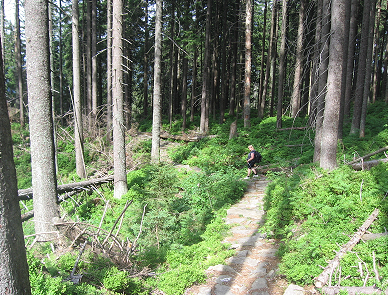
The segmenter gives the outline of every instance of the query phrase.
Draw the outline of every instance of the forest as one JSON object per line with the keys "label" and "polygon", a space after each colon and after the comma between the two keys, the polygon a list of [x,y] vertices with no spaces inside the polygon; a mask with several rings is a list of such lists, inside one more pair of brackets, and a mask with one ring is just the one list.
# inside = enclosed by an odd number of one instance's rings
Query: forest
{"label": "forest", "polygon": [[[258,171],[269,180],[264,205],[266,216],[261,232],[280,242],[278,278],[302,286],[315,286],[314,290],[321,293],[329,275],[331,286],[374,287],[381,293],[388,287],[387,218],[388,83],[388,1],[382,0],[281,0],[187,0],[179,3],[174,0],[32,0],[12,1],[12,18],[8,18],[9,2],[1,0],[0,141],[0,260],[7,262],[0,265],[0,294],[183,294],[188,287],[205,281],[207,268],[221,263],[235,254],[223,240],[230,228],[224,222],[226,210],[243,196],[248,184],[245,180],[247,146],[253,144],[264,157]],[[323,282],[319,281],[328,261],[333,261],[371,215],[373,219],[366,232],[374,237],[354,244]]]}

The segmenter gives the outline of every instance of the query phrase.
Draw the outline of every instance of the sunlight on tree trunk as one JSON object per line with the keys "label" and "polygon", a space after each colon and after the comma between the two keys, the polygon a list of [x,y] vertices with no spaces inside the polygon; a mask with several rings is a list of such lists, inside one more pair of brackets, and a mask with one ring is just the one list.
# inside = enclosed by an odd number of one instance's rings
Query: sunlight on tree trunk
{"label": "sunlight on tree trunk", "polygon": [[55,232],[55,228],[53,224],[53,218],[59,217],[59,210],[57,200],[57,182],[55,164],[55,152],[51,100],[50,71],[49,51],[48,20],[48,6],[47,1],[41,0],[30,0],[25,2],[25,7],[26,23],[25,28],[27,44],[26,49],[29,116],[30,130],[31,152],[32,182],[34,193],[33,203],[34,207],[35,233],[36,231],[38,241],[45,241],[57,236]]}
{"label": "sunlight on tree trunk", "polygon": [[119,198],[128,191],[126,173],[126,160],[124,115],[123,86],[123,71],[122,67],[123,45],[122,39],[123,27],[122,19],[123,9],[123,0],[113,0],[113,22],[112,27],[113,31],[112,36],[112,87],[113,109],[113,142],[114,164],[114,197]]}
{"label": "sunlight on tree trunk", "polygon": [[162,0],[157,0],[156,3],[155,35],[155,49],[154,72],[154,81],[153,114],[152,137],[151,162],[155,163],[159,163],[160,159],[160,135],[161,113],[161,90],[162,86],[161,75],[161,65],[162,33]]}

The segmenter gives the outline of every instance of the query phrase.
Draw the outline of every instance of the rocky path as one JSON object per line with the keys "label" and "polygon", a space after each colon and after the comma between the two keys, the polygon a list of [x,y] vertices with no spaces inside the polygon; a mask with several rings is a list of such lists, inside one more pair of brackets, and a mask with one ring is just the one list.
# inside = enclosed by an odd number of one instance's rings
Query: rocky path
{"label": "rocky path", "polygon": [[248,180],[248,189],[241,201],[233,206],[228,210],[225,222],[232,225],[231,236],[226,238],[224,241],[230,243],[232,248],[236,249],[236,255],[232,257],[223,265],[212,266],[207,271],[208,279],[204,285],[194,286],[187,290],[184,295],[276,295],[284,293],[285,287],[276,278],[276,273],[278,260],[275,254],[278,248],[277,241],[270,239],[266,239],[265,235],[258,233],[258,229],[263,221],[262,219],[264,214],[263,205],[264,192],[268,182],[263,176],[259,178]]}

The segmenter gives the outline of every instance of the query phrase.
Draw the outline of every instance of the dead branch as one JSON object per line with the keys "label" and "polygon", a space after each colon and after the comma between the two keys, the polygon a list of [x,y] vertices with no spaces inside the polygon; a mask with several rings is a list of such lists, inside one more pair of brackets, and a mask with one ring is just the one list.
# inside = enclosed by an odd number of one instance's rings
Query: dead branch
{"label": "dead branch", "polygon": [[351,165],[361,161],[362,160],[364,160],[374,155],[385,151],[388,150],[388,146],[387,146],[385,147],[384,147],[378,150],[366,155],[362,157],[360,157],[352,161],[347,163],[349,165]]}
{"label": "dead branch", "polygon": [[84,251],[85,247],[87,243],[87,241],[86,239],[82,246],[80,250],[79,254],[76,260],[72,271],[70,275],[71,279],[74,276],[76,269],[78,265],[80,259]]}
{"label": "dead branch", "polygon": [[353,169],[357,171],[364,170],[368,170],[373,167],[378,165],[379,163],[383,163],[388,162],[388,158],[382,158],[384,159],[373,160],[360,163],[353,164],[349,164]]}
{"label": "dead branch", "polygon": [[[132,201],[127,202],[124,208],[119,216],[116,220],[110,231],[108,235],[105,239],[102,244],[102,246],[106,243],[110,235],[111,236],[115,236],[113,235],[112,234],[112,233],[118,222],[121,218],[121,217],[125,212],[130,205],[132,204],[133,200],[130,200]],[[121,244],[119,243],[120,244],[120,248],[121,248]]]}
{"label": "dead branch", "polygon": [[294,130],[305,130],[308,128],[306,127],[291,127],[289,128],[283,128],[277,129],[277,131],[281,131]]}
{"label": "dead branch", "polygon": [[327,282],[329,278],[330,274],[339,264],[340,259],[358,243],[362,236],[369,227],[377,217],[379,210],[376,208],[363,224],[353,236],[348,243],[343,246],[334,258],[329,262],[327,266],[324,270],[315,280],[315,286],[318,288],[322,288]]}
{"label": "dead branch", "polygon": [[372,252],[373,264],[373,268],[375,275],[376,281],[380,282],[380,279],[377,267],[376,268],[376,264],[375,251]]}
{"label": "dead branch", "polygon": [[332,295],[339,294],[341,290],[345,290],[347,291],[349,295],[362,294],[382,294],[383,292],[378,288],[374,286],[366,287],[356,287],[336,286],[330,286],[326,287],[323,287],[322,292],[327,295]]}
{"label": "dead branch", "polygon": [[170,134],[166,132],[164,132],[160,134],[160,138],[163,139],[167,139],[178,140],[188,142],[197,142],[204,138],[213,138],[217,136],[217,135],[196,136],[190,136],[185,134],[181,135],[176,135]]}
{"label": "dead branch", "polygon": [[[76,191],[87,190],[92,186],[95,185],[99,185],[105,183],[112,182],[114,178],[113,174],[105,177],[94,179],[74,183],[59,185],[57,187],[57,193],[59,194],[63,194],[63,193]],[[28,189],[19,190],[18,195],[20,200],[27,200],[33,198],[33,189],[32,188]]]}
{"label": "dead branch", "polygon": [[364,241],[377,239],[388,235],[388,232],[384,232],[386,233],[375,233],[365,234],[361,237]]}
{"label": "dead branch", "polygon": [[146,211],[147,204],[146,204],[143,209],[142,219],[141,220],[139,232],[137,236],[133,242],[130,250],[132,251],[130,252],[134,251],[135,247],[136,247],[137,241],[139,238],[141,234],[142,230],[143,223],[145,214],[145,209]]}

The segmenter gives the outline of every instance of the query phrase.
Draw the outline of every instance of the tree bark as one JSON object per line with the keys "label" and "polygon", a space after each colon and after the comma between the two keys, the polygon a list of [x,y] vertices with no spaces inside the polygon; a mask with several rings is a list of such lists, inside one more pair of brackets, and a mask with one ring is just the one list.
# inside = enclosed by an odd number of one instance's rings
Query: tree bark
{"label": "tree bark", "polygon": [[297,39],[296,58],[295,63],[295,67],[294,80],[292,97],[291,104],[291,115],[293,118],[297,117],[300,108],[301,94],[300,95],[301,89],[302,79],[303,59],[303,55],[304,55],[303,51],[304,29],[305,7],[305,0],[300,1],[299,16],[299,21]]}
{"label": "tree bark", "polygon": [[226,60],[227,50],[227,41],[228,31],[227,22],[228,0],[222,0],[222,30],[221,61],[221,88],[220,105],[219,112],[220,110],[219,124],[223,124],[225,117],[225,110],[227,98],[227,85],[228,87],[227,78],[227,64]]}
{"label": "tree bark", "polygon": [[251,70],[252,56],[251,58],[252,52],[251,32],[252,20],[252,0],[246,0],[246,10],[245,33],[245,72],[244,105],[244,127],[250,127],[250,103],[251,81]]}
{"label": "tree bark", "polygon": [[359,137],[364,139],[365,135],[366,115],[367,111],[367,107],[369,99],[372,67],[372,62],[374,46],[374,36],[375,20],[375,16],[376,0],[370,0],[370,12],[369,21],[368,38],[368,42],[366,58],[367,58],[366,62],[365,77],[363,93],[361,114],[360,119],[360,132]]}
{"label": "tree bark", "polygon": [[265,57],[265,46],[267,19],[267,1],[265,0],[264,3],[265,7],[264,5],[263,20],[264,18],[263,26],[263,30],[261,55],[260,76],[259,88],[258,103],[258,116],[260,119],[263,118],[265,105],[265,98],[263,101],[263,89],[264,77],[264,73],[265,61],[264,63]]}
{"label": "tree bark", "polygon": [[201,98],[201,107],[200,130],[200,134],[207,134],[209,126],[208,127],[209,107],[209,91],[210,67],[209,63],[210,57],[210,46],[211,12],[211,8],[212,0],[208,0],[207,3],[206,27],[205,40],[205,53],[203,65],[202,89]]}
{"label": "tree bark", "polygon": [[110,143],[112,140],[112,131],[113,127],[112,106],[113,102],[112,95],[112,0],[107,0],[107,139]]}
{"label": "tree bark", "polygon": [[[321,155],[322,128],[324,116],[324,112],[326,91],[327,78],[329,58],[329,48],[328,46],[329,42],[328,38],[330,31],[330,0],[323,0],[321,4],[322,6],[322,27],[320,41],[320,53],[319,71],[318,92],[316,118],[316,132],[314,141],[315,145],[314,152],[314,162],[319,162]],[[317,3],[320,5],[320,2]]]}
{"label": "tree bark", "polygon": [[156,7],[155,30],[155,44],[154,75],[153,112],[152,139],[151,158],[151,162],[155,163],[159,163],[160,159],[160,135],[161,113],[161,95],[162,97],[161,88],[161,77],[162,39],[162,7],[163,3],[162,0],[156,0]]}
{"label": "tree bark", "polygon": [[145,30],[144,51],[143,72],[143,88],[144,86],[143,93],[143,111],[144,117],[148,117],[148,50],[149,36],[148,17],[149,19],[148,10],[148,0],[145,0],[145,16],[144,14],[145,20],[145,26],[144,30]]}
{"label": "tree bark", "polygon": [[330,170],[337,167],[337,152],[338,130],[340,105],[342,90],[342,80],[344,60],[345,44],[344,38],[345,34],[345,2],[343,2],[348,0],[333,0],[331,7],[331,27],[329,55],[329,63],[327,85],[327,92],[325,102],[324,118],[322,126],[322,137],[321,148],[320,167]]}
{"label": "tree bark", "polygon": [[364,3],[362,25],[361,37],[360,46],[359,59],[357,74],[357,79],[355,93],[355,97],[353,109],[353,116],[351,125],[350,134],[359,134],[361,116],[363,99],[365,77],[367,64],[366,63],[367,57],[369,26],[371,4],[371,0],[365,0]]}
{"label": "tree bark", "polygon": [[5,94],[5,86],[3,64],[2,54],[0,52],[0,151],[0,261],[0,294],[11,294],[30,295],[31,292],[26,254],[19,202],[17,196],[17,183],[16,172],[13,157],[12,140],[10,123],[9,119]]}
{"label": "tree bark", "polygon": [[78,0],[73,0],[72,5],[72,28],[73,70],[73,94],[74,126],[75,149],[76,161],[76,169],[77,175],[81,178],[86,178],[86,172],[84,159],[83,154],[83,126],[82,122],[81,99],[81,88],[80,65],[80,54],[79,31],[79,11]]}
{"label": "tree bark", "polygon": [[282,0],[282,17],[281,38],[281,42],[279,56],[279,68],[278,89],[277,112],[277,121],[276,128],[282,128],[282,110],[284,90],[285,67],[286,45],[287,18],[287,0]]}
{"label": "tree bark", "polygon": [[347,122],[349,120],[351,103],[352,89],[353,82],[354,76],[354,63],[355,41],[357,30],[357,18],[358,4],[358,0],[351,0],[351,8],[350,17],[349,30],[348,49],[346,75],[345,91],[344,104],[344,118]]}
{"label": "tree bark", "polygon": [[57,184],[55,164],[55,151],[51,102],[50,72],[49,57],[48,22],[48,3],[44,0],[27,0],[25,3],[25,11],[26,19],[25,30],[26,38],[27,76],[29,109],[31,153],[32,181],[35,196],[34,200],[35,220],[35,231],[39,241],[44,241],[51,238],[55,229],[52,222],[53,218],[59,217],[59,210],[57,202],[57,194],[56,190]]}
{"label": "tree bark", "polygon": [[277,12],[277,1],[273,1],[273,4],[271,18],[271,26],[269,40],[269,45],[267,57],[265,75],[263,85],[263,89],[261,101],[261,109],[263,109],[264,111],[265,106],[266,98],[267,100],[268,85],[272,85],[269,80],[270,80],[271,66],[272,63],[275,50],[275,43],[274,41],[276,37],[277,17],[278,19]]}
{"label": "tree bark", "polygon": [[122,38],[123,40],[123,0],[113,0],[112,49],[112,87],[113,109],[113,142],[114,164],[114,197],[119,198],[128,191],[127,185],[126,170],[125,134],[124,109],[123,86],[123,71],[122,67],[123,45]]}
{"label": "tree bark", "polygon": [[229,115],[234,117],[235,113],[236,105],[238,104],[237,100],[236,89],[237,71],[238,41],[239,30],[238,29],[239,13],[238,15],[239,7],[239,0],[236,0],[234,4],[234,24],[232,28],[231,54],[230,77],[230,94]]}
{"label": "tree bark", "polygon": [[[19,6],[19,0],[16,0],[15,3],[15,56],[16,61],[17,81],[17,94],[19,98],[19,107],[20,111],[19,115],[20,119],[20,123],[21,127],[24,127],[24,116],[25,118],[24,111],[23,86],[22,62],[21,45],[21,36],[20,29]],[[1,40],[4,41],[4,39]]]}
{"label": "tree bark", "polygon": [[97,123],[98,101],[98,91],[97,70],[98,72],[97,65],[97,0],[91,0],[91,29],[92,27],[91,34],[91,69],[92,75],[91,79],[92,85],[91,83],[92,93],[92,111],[93,123],[95,124]]}

